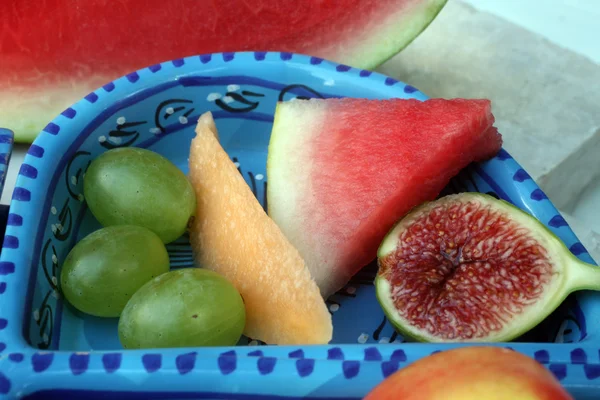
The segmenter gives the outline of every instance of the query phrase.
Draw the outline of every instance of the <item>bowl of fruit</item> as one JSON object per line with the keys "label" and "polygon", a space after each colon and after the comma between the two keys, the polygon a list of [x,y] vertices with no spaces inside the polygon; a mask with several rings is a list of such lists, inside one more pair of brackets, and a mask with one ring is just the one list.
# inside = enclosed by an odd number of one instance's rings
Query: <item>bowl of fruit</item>
{"label": "bowl of fruit", "polygon": [[491,102],[485,99],[430,99],[414,87],[382,75],[308,56],[288,53],[245,52],[210,54],[169,61],[132,72],[93,91],[51,121],[32,144],[21,167],[11,203],[0,264],[0,394],[12,398],[303,398],[361,398],[392,373],[435,352],[482,343],[511,348],[542,363],[575,395],[585,395],[600,372],[597,356],[600,328],[593,323],[600,314],[600,271],[554,206],[522,167],[502,147],[502,137],[495,125]]}

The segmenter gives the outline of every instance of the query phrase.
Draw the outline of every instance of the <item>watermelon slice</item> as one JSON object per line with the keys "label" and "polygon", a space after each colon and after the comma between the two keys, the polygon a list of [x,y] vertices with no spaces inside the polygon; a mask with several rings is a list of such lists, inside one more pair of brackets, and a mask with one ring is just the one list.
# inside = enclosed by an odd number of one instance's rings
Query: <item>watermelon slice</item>
{"label": "watermelon slice", "polygon": [[190,229],[190,240],[198,265],[217,272],[226,277],[238,290],[243,298],[246,310],[246,324],[244,332],[247,336],[263,341],[268,344],[292,345],[303,344],[327,344],[331,339],[333,330],[331,316],[315,282],[301,257],[274,222],[268,217],[248,185],[218,141],[218,133],[211,113],[207,112],[199,118],[196,128],[196,135],[191,144],[189,161],[190,178],[198,199],[195,219]]}
{"label": "watermelon slice", "polygon": [[304,259],[323,296],[327,296],[343,287],[354,274],[376,257],[377,248],[389,229],[412,208],[437,196],[453,176],[470,163],[491,158],[500,148],[503,140],[493,125],[494,121],[489,100],[435,99],[424,101],[399,99],[381,100],[351,99],[312,99],[281,103],[277,105],[267,161],[268,188],[267,193],[269,214]]}
{"label": "watermelon slice", "polygon": [[43,126],[69,105],[98,87],[131,71],[167,60],[198,54],[247,50],[295,52],[321,57],[361,68],[373,68],[404,48],[434,19],[447,0],[332,0],[322,1],[208,0],[133,0],[114,2],[103,0],[86,1],[66,0],[26,1],[2,0],[0,4],[3,25],[0,29],[0,126],[13,129],[17,141],[31,141]]}

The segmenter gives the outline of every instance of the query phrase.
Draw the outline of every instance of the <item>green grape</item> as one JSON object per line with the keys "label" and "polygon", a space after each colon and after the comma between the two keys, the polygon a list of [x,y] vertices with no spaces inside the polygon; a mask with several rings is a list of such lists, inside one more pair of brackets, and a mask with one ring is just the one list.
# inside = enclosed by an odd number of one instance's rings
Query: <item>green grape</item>
{"label": "green grape", "polygon": [[246,315],[243,299],[237,290],[226,278],[212,271],[196,268],[188,268],[172,271],[155,278],[143,286],[128,302],[119,320],[118,329],[121,344],[126,348],[157,348],[211,346],[228,346],[235,345],[241,337],[245,324]]}
{"label": "green grape", "polygon": [[129,300],[138,289],[153,278],[169,271],[169,258],[165,246],[158,236],[146,228],[135,226],[120,225],[100,229],[90,234],[77,243],[69,253],[62,266],[60,278],[62,292],[71,305],[85,313],[101,317],[118,317]]}
{"label": "green grape", "polygon": [[173,241],[185,232],[189,220],[195,210],[196,204],[194,189],[184,173],[180,170],[165,157],[146,149],[128,147],[109,150],[92,161],[84,176],[84,194],[88,205],[92,213],[103,226],[122,225],[136,225],[145,227],[153,231],[166,243]]}

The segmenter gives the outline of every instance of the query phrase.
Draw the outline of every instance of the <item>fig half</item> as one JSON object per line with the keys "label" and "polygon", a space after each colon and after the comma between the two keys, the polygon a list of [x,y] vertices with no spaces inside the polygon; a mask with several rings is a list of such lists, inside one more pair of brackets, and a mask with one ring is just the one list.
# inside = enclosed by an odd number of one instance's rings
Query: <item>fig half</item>
{"label": "fig half", "polygon": [[557,308],[570,293],[585,289],[600,290],[600,268],[578,260],[556,236],[534,217],[504,201],[479,193],[462,193],[443,197],[417,207],[395,225],[382,242],[378,251],[378,273],[375,281],[377,297],[387,317],[399,332],[416,340],[431,342],[491,342],[510,341],[533,328]]}

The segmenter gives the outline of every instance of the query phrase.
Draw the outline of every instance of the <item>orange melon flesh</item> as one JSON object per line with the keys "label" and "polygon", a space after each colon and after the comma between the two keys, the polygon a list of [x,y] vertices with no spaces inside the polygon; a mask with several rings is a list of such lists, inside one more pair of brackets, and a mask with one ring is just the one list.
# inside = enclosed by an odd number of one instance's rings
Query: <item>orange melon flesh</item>
{"label": "orange melon flesh", "polygon": [[331,339],[333,331],[331,317],[317,286],[298,251],[288,241],[274,222],[268,217],[239,172],[218,141],[218,134],[211,113],[205,113],[199,119],[196,129],[196,135],[191,144],[189,163],[189,177],[195,189],[197,200],[196,216],[189,233],[197,264],[221,274],[231,281],[240,292],[245,302],[247,318],[244,334],[270,344],[327,344]]}

